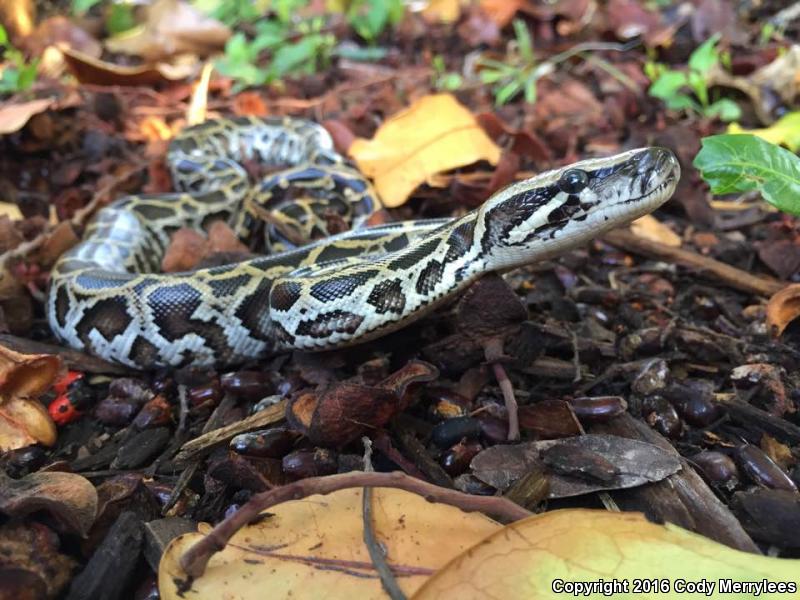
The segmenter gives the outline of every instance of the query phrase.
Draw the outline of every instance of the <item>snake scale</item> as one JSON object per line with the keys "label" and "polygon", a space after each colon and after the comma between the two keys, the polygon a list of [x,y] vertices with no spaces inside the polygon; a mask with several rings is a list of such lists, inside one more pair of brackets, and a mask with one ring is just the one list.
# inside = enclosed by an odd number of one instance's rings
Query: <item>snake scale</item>
{"label": "snake scale", "polygon": [[[410,221],[367,228],[364,223],[381,206],[370,184],[335,152],[327,130],[307,120],[242,117],[214,120],[184,129],[171,143],[167,156],[177,193],[125,197],[100,210],[85,231],[81,242],[63,255],[53,269],[46,311],[51,329],[64,344],[139,370],[190,365],[225,367],[285,350],[324,350],[369,340],[399,329],[452,298],[486,272],[506,270],[554,256],[654,210],[673,194],[680,170],[672,151],[661,148],[634,149],[608,158],[589,159],[511,185],[491,196],[482,206],[456,219]],[[201,228],[217,218],[225,218],[243,240],[265,238],[262,243],[283,251],[221,266],[167,274],[157,273],[172,233],[182,227]],[[276,169],[254,185],[245,166],[255,164]],[[351,222],[352,230],[335,234],[345,220]]]}

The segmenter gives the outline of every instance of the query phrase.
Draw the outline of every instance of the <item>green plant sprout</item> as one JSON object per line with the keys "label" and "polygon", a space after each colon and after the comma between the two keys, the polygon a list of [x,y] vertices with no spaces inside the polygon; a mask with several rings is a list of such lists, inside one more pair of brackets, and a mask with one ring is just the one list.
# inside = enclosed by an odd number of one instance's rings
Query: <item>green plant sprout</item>
{"label": "green plant sprout", "polygon": [[718,118],[723,121],[733,121],[740,118],[741,110],[735,102],[726,98],[721,98],[712,102],[709,91],[709,77],[713,68],[729,61],[729,57],[719,51],[716,45],[720,38],[717,33],[695,49],[689,58],[687,71],[672,70],[660,63],[648,62],[645,66],[645,72],[653,83],[649,89],[649,94],[664,101],[667,107],[672,110],[682,110],[709,118]]}
{"label": "green plant sprout", "polygon": [[520,19],[514,19],[513,24],[515,39],[510,45],[507,63],[482,57],[478,59],[477,65],[480,69],[479,75],[482,82],[492,86],[495,102],[498,106],[506,103],[522,92],[527,103],[535,103],[537,96],[536,85],[539,79],[554,72],[557,65],[576,56],[593,62],[629,87],[635,86],[630,79],[607,62],[587,53],[606,50],[617,51],[626,51],[636,46],[637,42],[623,44],[609,43],[582,43],[537,63],[530,34],[524,22]]}
{"label": "green plant sprout", "polygon": [[11,45],[5,28],[0,24],[0,50],[5,61],[0,74],[0,93],[6,94],[27,91],[33,84],[37,76],[38,59],[28,62],[20,51]]}
{"label": "green plant sprout", "polygon": [[463,79],[460,74],[453,72],[447,71],[444,59],[441,55],[437,55],[432,58],[431,65],[434,71],[432,82],[432,87],[438,90],[449,91],[455,91],[461,88],[463,84]]}

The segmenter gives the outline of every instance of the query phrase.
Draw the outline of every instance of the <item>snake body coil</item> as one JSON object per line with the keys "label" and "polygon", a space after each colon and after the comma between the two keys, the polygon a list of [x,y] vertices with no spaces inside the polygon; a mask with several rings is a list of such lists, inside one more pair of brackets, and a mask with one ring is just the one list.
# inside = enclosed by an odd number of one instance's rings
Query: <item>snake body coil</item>
{"label": "snake body coil", "polygon": [[[414,221],[364,228],[363,223],[380,206],[368,182],[342,162],[324,128],[304,120],[240,118],[212,121],[186,129],[172,143],[167,157],[179,193],[126,197],[99,211],[78,245],[63,255],[53,269],[47,309],[51,330],[67,345],[139,369],[192,364],[226,366],[286,349],[315,350],[334,348],[378,337],[410,323],[451,298],[486,272],[505,270],[559,254],[655,209],[672,195],[680,173],[672,152],[659,148],[633,150],[609,158],[591,159],[511,185],[492,196],[479,208],[458,219]],[[216,217],[225,217],[243,239],[255,236],[266,217],[268,241],[277,247],[310,239],[317,240],[289,251],[218,267],[171,274],[156,274],[172,233],[180,227],[200,228]],[[281,168],[253,186],[243,165],[253,162]],[[343,221],[351,221],[353,230],[336,235],[329,234]]]}

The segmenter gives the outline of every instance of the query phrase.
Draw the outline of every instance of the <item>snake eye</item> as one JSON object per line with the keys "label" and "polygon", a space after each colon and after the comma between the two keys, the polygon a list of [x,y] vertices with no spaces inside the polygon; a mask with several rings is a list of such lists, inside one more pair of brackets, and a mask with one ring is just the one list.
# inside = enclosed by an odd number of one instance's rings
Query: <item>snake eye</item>
{"label": "snake eye", "polygon": [[588,175],[585,171],[577,169],[570,169],[563,173],[560,178],[558,184],[559,188],[564,192],[568,194],[576,194],[582,191],[588,184]]}

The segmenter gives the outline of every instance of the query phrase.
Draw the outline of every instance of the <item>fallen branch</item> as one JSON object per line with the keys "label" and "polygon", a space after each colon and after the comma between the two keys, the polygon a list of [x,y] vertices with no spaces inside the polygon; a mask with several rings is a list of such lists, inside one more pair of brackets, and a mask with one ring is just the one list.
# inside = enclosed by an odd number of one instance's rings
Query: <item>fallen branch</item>
{"label": "fallen branch", "polygon": [[486,496],[475,496],[443,488],[409,476],[401,472],[383,473],[369,473],[357,471],[329,476],[307,478],[270,490],[255,495],[235,513],[221,522],[206,536],[187,550],[181,557],[180,564],[186,574],[194,578],[201,576],[213,554],[223,549],[234,534],[256,518],[263,511],[282,502],[301,499],[316,494],[324,495],[343,489],[362,487],[381,487],[401,489],[422,496],[430,502],[438,502],[454,506],[468,512],[477,511],[493,515],[507,521],[516,521],[532,515],[533,513],[502,497]]}
{"label": "fallen branch", "polygon": [[609,232],[603,237],[604,241],[627,251],[654,257],[712,274],[723,282],[736,289],[750,293],[765,296],[770,296],[782,289],[788,284],[772,278],[756,276],[735,267],[688,250],[669,246],[640,237],[627,230],[620,229]]}

